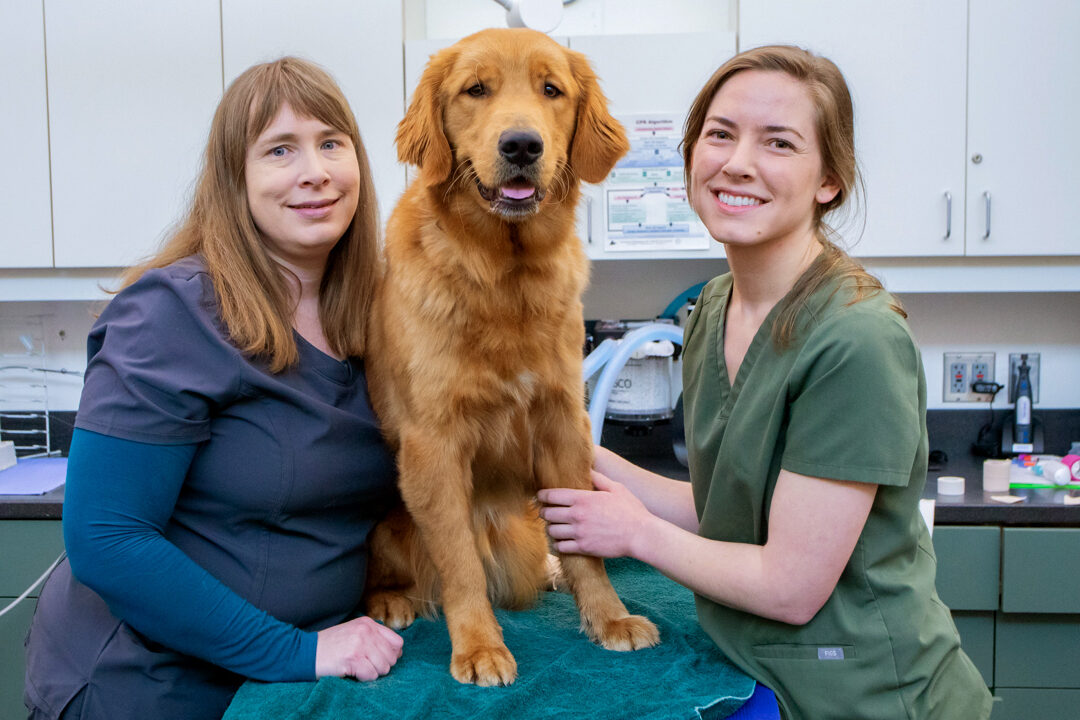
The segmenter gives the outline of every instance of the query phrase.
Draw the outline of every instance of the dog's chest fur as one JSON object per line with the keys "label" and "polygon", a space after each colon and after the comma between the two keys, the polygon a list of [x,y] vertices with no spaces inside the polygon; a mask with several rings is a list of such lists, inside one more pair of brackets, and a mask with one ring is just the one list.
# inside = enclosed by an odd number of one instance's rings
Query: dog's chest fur
{"label": "dog's chest fur", "polygon": [[[529,414],[543,394],[577,382],[580,370],[565,362],[565,358],[580,357],[583,340],[581,297],[588,277],[587,261],[567,219],[564,227],[552,227],[551,217],[546,218],[542,235],[491,224],[446,230],[446,225],[460,219],[428,215],[423,222],[411,223],[411,232],[388,232],[387,251],[390,313],[401,307],[413,308],[410,316],[400,318],[405,329],[396,341],[412,347],[398,356],[411,358],[409,385],[416,389],[412,406],[440,406],[452,417],[515,424]],[[421,209],[406,199],[399,208]],[[409,273],[396,272],[407,266]]]}

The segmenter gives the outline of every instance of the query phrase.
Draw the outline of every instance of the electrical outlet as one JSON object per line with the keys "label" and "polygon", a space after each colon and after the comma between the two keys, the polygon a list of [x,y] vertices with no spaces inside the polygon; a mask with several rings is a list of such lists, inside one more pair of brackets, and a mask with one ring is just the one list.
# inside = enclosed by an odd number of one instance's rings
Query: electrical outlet
{"label": "electrical outlet", "polygon": [[944,365],[943,402],[985,402],[991,400],[992,394],[972,392],[972,383],[979,381],[994,382],[995,368],[995,352],[976,352],[972,353],[946,352],[944,356]]}
{"label": "electrical outlet", "polygon": [[967,366],[966,362],[954,361],[949,363],[948,368],[949,392],[954,395],[965,393],[967,384]]}
{"label": "electrical outlet", "polygon": [[[1039,379],[1040,353],[1025,353],[1027,357],[1027,363],[1029,367],[1029,377],[1031,382],[1033,403],[1039,403],[1039,392],[1040,384]],[[1009,362],[1008,401],[1011,404],[1015,403],[1015,392],[1021,353],[1009,353]]]}
{"label": "electrical outlet", "polygon": [[971,375],[970,379],[971,383],[982,382],[993,382],[993,377],[989,364],[984,361],[976,361],[971,364]]}

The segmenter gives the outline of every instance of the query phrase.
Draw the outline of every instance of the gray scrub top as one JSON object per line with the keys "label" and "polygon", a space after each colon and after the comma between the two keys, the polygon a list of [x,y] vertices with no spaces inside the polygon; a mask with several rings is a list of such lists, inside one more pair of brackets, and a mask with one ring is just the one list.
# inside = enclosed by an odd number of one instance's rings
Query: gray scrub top
{"label": "gray scrub top", "polygon": [[167,267],[150,271],[111,301],[89,334],[86,380],[75,426],[118,438],[153,444],[200,443],[165,533],[167,539],[245,599],[279,619],[311,631],[344,621],[358,604],[365,580],[368,532],[396,496],[393,457],[385,445],[369,403],[361,360],[336,361],[295,334],[301,360],[296,367],[275,375],[230,344],[218,316],[213,288],[200,258],[190,257]]}

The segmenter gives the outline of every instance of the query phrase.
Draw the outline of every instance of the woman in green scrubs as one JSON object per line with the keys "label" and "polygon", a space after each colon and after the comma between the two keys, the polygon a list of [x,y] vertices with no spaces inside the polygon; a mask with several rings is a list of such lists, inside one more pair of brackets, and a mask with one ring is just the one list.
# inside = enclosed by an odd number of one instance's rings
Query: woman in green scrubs
{"label": "woman in green scrubs", "polygon": [[793,720],[904,718],[981,719],[989,716],[991,697],[980,675],[963,651],[949,611],[935,594],[935,552],[917,507],[927,471],[926,390],[921,357],[899,304],[859,264],[831,242],[825,215],[843,205],[857,184],[852,107],[846,83],[834,63],[793,47],[764,47],[742,53],[720,67],[699,94],[686,120],[683,148],[690,202],[714,238],[724,244],[731,271],[706,286],[684,330],[684,405],[691,484],[661,478],[597,447],[593,478],[596,491],[546,490],[539,493],[550,534],[559,552],[640,558],[695,591],[700,623],[729,658],[776,693],[784,717]]}

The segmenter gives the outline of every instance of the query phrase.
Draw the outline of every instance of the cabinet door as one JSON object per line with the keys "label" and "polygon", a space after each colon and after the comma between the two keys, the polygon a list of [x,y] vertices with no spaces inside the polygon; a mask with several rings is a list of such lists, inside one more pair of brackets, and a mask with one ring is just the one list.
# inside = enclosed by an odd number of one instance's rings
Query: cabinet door
{"label": "cabinet door", "polygon": [[[0,718],[23,718],[28,715],[23,702],[25,667],[24,641],[32,619],[37,602],[35,598],[27,598],[0,620]],[[0,596],[0,607],[7,605],[13,598]]]}
{"label": "cabinet door", "polygon": [[0,267],[49,267],[53,265],[49,173],[48,123],[46,97],[44,24],[41,0],[5,0],[0,10],[0,99],[0,133],[4,139],[6,169],[0,176],[0,214],[4,219],[0,232]]}
{"label": "cabinet door", "polygon": [[105,267],[126,265],[152,252],[186,207],[202,157],[212,114],[221,93],[220,12],[217,0],[189,0],[183,3],[144,2],[140,0],[45,0],[56,266],[61,267]]}
{"label": "cabinet door", "polygon": [[973,610],[994,611],[999,607],[1001,529],[995,526],[984,527],[966,526],[939,526],[934,530],[933,543],[937,560],[936,586],[941,600],[953,611],[969,611]]}
{"label": "cabinet door", "polygon": [[1044,720],[1066,720],[1076,717],[1077,708],[1080,707],[1080,689],[1064,689],[994,688],[995,704],[992,714],[992,720],[1032,720],[1036,718]]}
{"label": "cabinet door", "polygon": [[1080,64],[1080,3],[1057,0],[1034,0],[1021,6],[1009,0],[981,0],[970,4],[970,51],[968,167],[968,255],[1080,255],[1080,202],[1076,202],[1080,181],[1080,145],[1072,141],[1072,127],[1080,110],[1076,71]]}
{"label": "cabinet door", "polygon": [[1004,528],[1002,542],[1001,610],[1008,613],[1080,613],[1080,529],[1067,527],[1057,528],[1015,528]]}
{"label": "cabinet door", "polygon": [[334,77],[343,90],[356,118],[372,169],[382,217],[386,219],[405,185],[405,168],[397,162],[394,140],[397,124],[404,114],[403,26],[401,4],[384,0],[320,0],[298,3],[288,0],[222,0],[222,42],[226,85],[252,64],[269,61],[285,55],[295,55],[318,63]]}
{"label": "cabinet door", "polygon": [[964,187],[966,0],[912,0],[898,4],[846,0],[812,3],[801,0],[757,0],[740,4],[739,51],[767,44],[795,44],[832,59],[844,74],[853,95],[856,123],[856,147],[865,183],[865,229],[857,213],[846,221],[838,217],[834,223],[850,251],[859,256],[942,256],[964,254]]}

